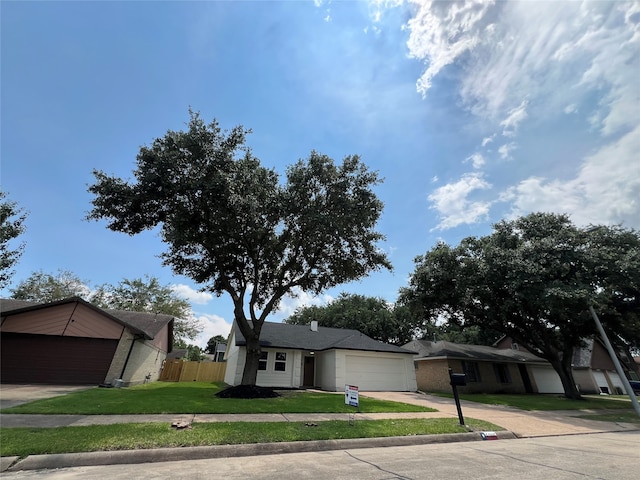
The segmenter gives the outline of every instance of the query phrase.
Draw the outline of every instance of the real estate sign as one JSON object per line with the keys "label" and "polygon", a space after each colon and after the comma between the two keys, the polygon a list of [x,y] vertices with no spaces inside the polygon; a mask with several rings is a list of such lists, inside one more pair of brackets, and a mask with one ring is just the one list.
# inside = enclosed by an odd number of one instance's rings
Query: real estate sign
{"label": "real estate sign", "polygon": [[359,396],[358,387],[350,385],[345,385],[345,404],[356,407],[360,406],[359,405]]}

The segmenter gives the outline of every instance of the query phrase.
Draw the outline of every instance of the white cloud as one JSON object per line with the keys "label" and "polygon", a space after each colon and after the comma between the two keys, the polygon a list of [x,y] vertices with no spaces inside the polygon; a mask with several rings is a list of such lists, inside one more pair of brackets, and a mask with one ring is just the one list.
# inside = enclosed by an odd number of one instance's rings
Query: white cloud
{"label": "white cloud", "polygon": [[508,160],[512,159],[512,152],[517,148],[517,144],[513,142],[512,142],[508,144],[505,144],[499,147],[498,152],[499,153],[501,158],[505,160]]}
{"label": "white cloud", "polygon": [[176,284],[171,286],[171,288],[176,294],[185,299],[195,304],[204,305],[211,301],[215,297],[210,293],[206,292],[202,292],[194,289],[187,285],[181,284]]}
{"label": "white cloud", "polygon": [[445,185],[435,190],[435,191],[427,197],[432,204],[431,208],[435,209],[439,213],[441,220],[435,229],[444,230],[455,227],[462,224],[476,223],[487,219],[491,203],[484,201],[472,201],[468,198],[471,193],[478,190],[486,190],[492,187],[483,177],[482,173],[469,173],[464,175],[457,182]]}
{"label": "white cloud", "polygon": [[317,296],[304,292],[299,289],[295,289],[291,295],[284,297],[281,301],[275,314],[278,319],[284,320],[293,314],[299,308],[314,305],[326,305],[334,299],[330,295],[324,294]]}
{"label": "white cloud", "polygon": [[578,109],[576,105],[574,104],[570,104],[565,107],[563,111],[564,111],[565,114],[573,114],[578,112]]}
{"label": "white cloud", "polygon": [[494,140],[496,135],[494,133],[493,135],[483,138],[482,143],[481,142],[483,148]]}
{"label": "white cloud", "polygon": [[[565,181],[555,179],[549,180],[539,177],[529,177],[504,192],[501,199],[512,202],[511,216],[517,216],[534,211],[545,211],[570,214],[574,222],[579,225],[596,224],[623,224],[627,227],[640,229],[640,166],[637,161],[637,154],[640,150],[640,126],[615,142],[606,146],[585,159],[575,178]],[[636,157],[636,161],[628,160]]]}
{"label": "white cloud", "polygon": [[465,162],[471,162],[472,164],[475,169],[479,169],[483,167],[485,165],[486,161],[482,154],[476,152],[470,156],[465,159]]}
{"label": "white cloud", "polygon": [[202,348],[206,347],[209,339],[217,335],[220,335],[227,338],[231,331],[232,323],[217,315],[209,314],[203,314],[197,313],[196,317],[201,324],[203,328],[201,332],[195,340],[195,344]]}
{"label": "white cloud", "polygon": [[511,137],[515,136],[520,123],[526,119],[528,115],[527,114],[526,109],[528,102],[524,99],[521,104],[517,107],[510,110],[506,119],[499,123],[503,128],[503,136]]}

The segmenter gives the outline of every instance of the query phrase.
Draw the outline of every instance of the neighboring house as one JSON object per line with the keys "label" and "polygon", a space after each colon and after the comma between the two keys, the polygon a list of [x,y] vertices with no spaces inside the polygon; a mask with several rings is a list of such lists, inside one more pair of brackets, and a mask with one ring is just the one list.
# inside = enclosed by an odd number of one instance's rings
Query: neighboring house
{"label": "neighboring house", "polygon": [[225,354],[226,350],[226,344],[224,343],[216,343],[215,350],[213,357],[215,358],[211,359],[216,362],[220,362],[224,361]]}
{"label": "neighboring house", "polygon": [[[572,361],[572,369],[577,388],[583,394],[605,393],[610,394],[624,394],[625,390],[622,382],[616,371],[615,366],[606,348],[600,339],[585,339],[585,346],[574,350]],[[620,352],[618,356],[622,367],[628,378],[632,379],[638,374],[634,371],[633,358],[628,358],[625,353]],[[509,337],[503,337],[496,342],[495,346],[502,349],[517,350],[521,352],[528,352],[523,346],[516,343]],[[555,391],[550,393],[564,393],[559,377],[554,370],[548,374],[547,382],[551,385],[555,385]]]}
{"label": "neighboring house", "polygon": [[528,352],[500,349],[488,346],[460,344],[443,341],[413,340],[402,347],[419,353],[414,359],[418,389],[423,391],[450,392],[449,368],[454,373],[465,373],[467,385],[458,389],[462,393],[551,393],[545,379],[549,372],[556,374],[548,362]]}
{"label": "neighboring house", "polygon": [[93,384],[114,384],[115,380],[125,386],[157,380],[164,360],[171,349],[174,318],[168,315],[126,311],[104,310],[76,297],[50,303],[36,303],[7,299],[0,300],[0,383]]}
{"label": "neighboring house", "polygon": [[[260,386],[289,388],[314,387],[329,391],[344,391],[346,385],[353,385],[364,391],[415,391],[417,387],[413,359],[415,352],[374,340],[356,330],[321,327],[314,321],[311,326],[265,322],[261,330],[260,343],[262,354],[256,383]],[[234,321],[225,356],[227,363],[225,382],[231,385],[240,385],[246,357],[246,341]]]}

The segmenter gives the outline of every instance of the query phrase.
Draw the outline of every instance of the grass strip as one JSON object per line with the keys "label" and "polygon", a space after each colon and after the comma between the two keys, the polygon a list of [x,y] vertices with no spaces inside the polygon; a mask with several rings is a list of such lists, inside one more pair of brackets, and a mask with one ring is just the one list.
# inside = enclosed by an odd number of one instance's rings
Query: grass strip
{"label": "grass strip", "polygon": [[[223,399],[215,396],[225,385],[220,383],[194,382],[186,383],[155,382],[148,384],[125,388],[94,388],[48,399],[39,400],[26,404],[2,410],[2,413],[31,414],[82,414],[86,415],[109,414],[255,414],[266,413],[345,413],[353,411],[353,407],[345,405],[344,395],[340,394],[291,390],[279,391],[281,397],[268,399]],[[436,411],[435,409],[401,403],[371,399],[361,396],[359,410],[363,413]]]}
{"label": "grass strip", "polygon": [[621,423],[627,423],[640,424],[640,417],[634,412],[619,412],[615,413],[598,414],[594,415],[582,415],[575,417],[590,420],[594,420]]}
{"label": "grass strip", "polygon": [[[323,421],[308,427],[304,422],[271,422],[249,423],[238,422],[194,423],[191,429],[177,430],[164,423],[146,423],[45,428],[3,428],[0,432],[0,456],[26,456],[30,455],[62,453],[179,447],[321,440],[457,433],[467,432],[465,428],[459,425],[457,419],[449,418],[431,419],[410,419],[358,420],[351,426],[347,420]],[[476,430],[502,430],[502,428],[487,422],[466,418],[467,425]]]}
{"label": "grass strip", "polygon": [[[530,395],[526,394],[459,394],[460,399],[484,404],[508,406],[528,411],[574,410],[593,409],[597,410],[604,409],[628,409],[632,408],[630,400],[618,397],[590,396],[584,396],[582,400],[574,400],[568,399],[562,396],[537,394]],[[433,395],[450,398],[454,398],[452,394],[444,393],[433,393]]]}

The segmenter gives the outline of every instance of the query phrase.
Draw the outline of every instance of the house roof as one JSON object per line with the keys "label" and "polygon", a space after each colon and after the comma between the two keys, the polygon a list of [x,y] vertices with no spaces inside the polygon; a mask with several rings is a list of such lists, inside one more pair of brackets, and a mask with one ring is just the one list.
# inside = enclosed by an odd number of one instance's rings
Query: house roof
{"label": "house roof", "polygon": [[422,358],[442,358],[508,362],[526,362],[547,363],[544,359],[530,353],[518,350],[508,349],[499,349],[491,346],[460,344],[444,341],[440,341],[434,342],[426,340],[415,340],[403,346],[404,347],[418,352],[418,361]]}
{"label": "house roof", "polygon": [[[311,330],[308,325],[292,325],[283,323],[265,322],[261,328],[260,347],[321,351],[333,349],[340,349],[409,354],[416,354],[411,350],[380,342],[369,337],[356,330],[325,327],[318,327],[316,331]],[[238,326],[234,323],[234,333],[236,346],[246,346],[246,341]]]}
{"label": "house roof", "polygon": [[72,297],[62,300],[46,303],[30,302],[12,299],[0,299],[0,312],[2,316],[6,316],[75,302],[80,303],[111,318],[113,320],[129,328],[135,333],[142,334],[149,339],[153,339],[163,327],[165,327],[174,317],[169,315],[154,313],[124,311],[116,310],[102,309],[78,297]]}

